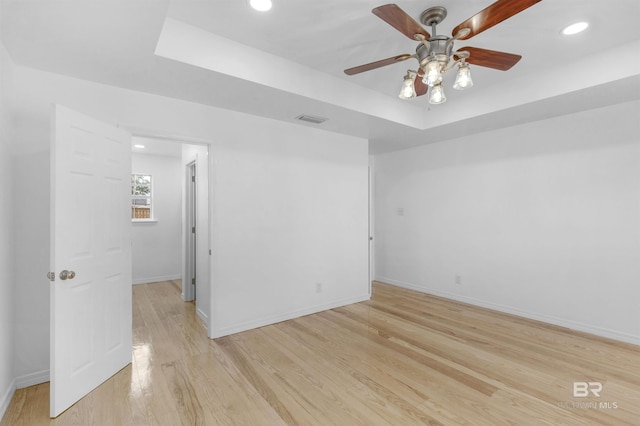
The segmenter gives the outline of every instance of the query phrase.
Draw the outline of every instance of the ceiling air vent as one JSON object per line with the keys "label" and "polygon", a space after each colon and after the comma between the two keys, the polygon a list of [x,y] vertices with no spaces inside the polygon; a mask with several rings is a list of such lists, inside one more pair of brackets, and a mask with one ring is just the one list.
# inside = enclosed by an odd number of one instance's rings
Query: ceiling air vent
{"label": "ceiling air vent", "polygon": [[315,124],[320,124],[326,121],[328,119],[326,118],[308,115],[302,114],[304,115],[297,116],[296,119],[298,120],[307,122]]}

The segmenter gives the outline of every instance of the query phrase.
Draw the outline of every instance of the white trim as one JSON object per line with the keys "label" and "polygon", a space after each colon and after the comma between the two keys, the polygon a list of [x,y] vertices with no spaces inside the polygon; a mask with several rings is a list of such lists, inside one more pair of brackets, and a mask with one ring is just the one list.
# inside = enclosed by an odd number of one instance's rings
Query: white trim
{"label": "white trim", "polygon": [[27,387],[36,385],[50,381],[50,370],[44,370],[20,376],[15,379],[16,387],[18,389],[26,388]]}
{"label": "white trim", "polygon": [[[182,214],[183,232],[182,251],[181,256],[183,276],[187,278],[182,283],[182,300],[186,302],[195,300],[195,288],[191,281],[194,277],[198,282],[197,270],[193,267],[196,263],[198,232],[200,228],[197,218],[197,209],[196,204],[198,200],[197,187],[197,178],[198,169],[197,165],[198,157],[197,153],[192,161],[183,166],[184,178],[184,185],[182,189]],[[192,228],[193,226],[196,230],[194,235]],[[194,216],[196,216],[196,220],[194,222]],[[196,248],[192,247],[196,243]],[[195,182],[192,178],[196,177]],[[186,160],[182,157],[182,161]]]}
{"label": "white trim", "polygon": [[368,267],[369,271],[368,290],[370,297],[372,293],[372,285],[375,275],[375,185],[374,181],[375,175],[375,166],[374,157],[370,155],[369,157],[368,172]]}
{"label": "white trim", "polygon": [[205,325],[208,324],[208,318],[206,314],[199,308],[197,308],[196,311],[197,316],[203,321]]}
{"label": "white trim", "polygon": [[216,170],[214,162],[215,152],[214,144],[210,144],[207,148],[207,192],[208,198],[207,207],[208,227],[207,231],[208,259],[207,265],[208,271],[209,293],[209,316],[207,324],[207,336],[212,339],[214,336],[214,312],[216,293],[216,283],[213,278],[214,274],[214,256],[217,255],[212,252],[214,227],[214,207],[215,203],[214,186],[215,185],[214,174]]}
{"label": "white trim", "polygon": [[14,379],[10,384],[8,388],[4,393],[0,401],[0,420],[3,418],[10,403],[15,393],[16,389],[16,380]]}
{"label": "white trim", "polygon": [[178,275],[171,275],[154,277],[140,278],[131,281],[133,285],[144,284],[159,282],[166,281],[176,280],[181,279],[182,275],[180,274],[176,274]]}
{"label": "white trim", "polygon": [[394,280],[383,277],[376,279],[381,282],[412,290],[469,304],[538,321],[567,328],[572,330],[584,332],[612,339],[623,342],[640,345],[640,337],[632,334],[567,319],[520,310],[515,308],[486,301],[423,287],[412,284]]}
{"label": "white trim", "polygon": [[158,220],[154,218],[146,219],[134,219],[132,218],[131,220],[133,224],[140,223],[157,223],[158,221]]}
{"label": "white trim", "polygon": [[327,304],[319,305],[304,309],[290,312],[285,314],[267,317],[242,323],[236,325],[215,330],[212,334],[211,338],[217,338],[269,325],[288,320],[294,319],[299,317],[316,313],[352,304],[370,300],[370,296],[366,293],[365,295],[341,300]]}
{"label": "white trim", "polygon": [[128,130],[135,137],[140,137],[164,140],[176,142],[182,144],[184,143],[192,145],[211,145],[211,140],[181,135],[169,134],[163,131],[155,131],[147,128],[143,128],[125,123],[118,123],[118,126]]}

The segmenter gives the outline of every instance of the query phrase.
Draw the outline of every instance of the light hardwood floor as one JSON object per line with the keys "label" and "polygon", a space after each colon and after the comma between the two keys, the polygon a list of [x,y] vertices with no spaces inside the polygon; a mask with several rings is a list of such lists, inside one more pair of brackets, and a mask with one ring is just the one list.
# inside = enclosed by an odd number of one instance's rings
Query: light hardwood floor
{"label": "light hardwood floor", "polygon": [[[9,425],[276,425],[280,424],[323,425],[406,425],[410,424],[481,425],[590,425],[640,425],[640,347],[628,345],[375,282],[372,300],[210,341],[196,316],[193,304],[181,302],[178,288],[171,282],[134,286],[134,362],[53,421],[48,419],[48,383],[17,391],[0,425]],[[573,398],[573,382],[602,382],[600,397]]]}

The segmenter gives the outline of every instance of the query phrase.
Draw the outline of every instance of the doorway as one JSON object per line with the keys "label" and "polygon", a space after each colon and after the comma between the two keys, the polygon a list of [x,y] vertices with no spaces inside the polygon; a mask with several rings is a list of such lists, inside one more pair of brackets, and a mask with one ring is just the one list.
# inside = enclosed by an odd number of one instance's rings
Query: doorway
{"label": "doorway", "polygon": [[[155,233],[155,244],[147,244],[142,252],[155,264],[165,266],[156,257],[160,253],[178,249],[177,267],[169,271],[181,279],[184,251],[181,243],[186,221],[183,210],[184,185],[183,176],[185,152],[181,144],[170,143],[171,149],[178,145],[177,175],[167,177],[162,173],[168,164],[177,162],[171,155],[155,155],[157,169],[151,169],[152,160],[136,171],[132,159],[132,150],[146,148],[126,130],[60,106],[56,104],[53,115],[54,130],[51,145],[50,181],[54,183],[51,194],[51,258],[47,276],[51,282],[58,276],[60,284],[50,286],[51,307],[50,312],[51,336],[50,355],[51,407],[50,416],[55,417],[102,382],[132,361],[132,298],[131,286],[134,282],[132,263],[135,259],[133,251],[133,230],[140,230],[141,240]],[[195,273],[207,291],[209,282],[208,267],[210,261],[196,257],[209,252],[208,223],[208,144],[195,153],[194,174],[202,182],[194,190],[195,217],[204,238],[195,238],[196,259],[199,266]],[[166,244],[158,230],[160,224],[172,225],[178,236],[174,244]],[[196,306],[196,312],[209,330],[208,305]],[[161,281],[167,270],[146,274],[147,282]],[[177,180],[177,191],[171,194],[171,183]],[[160,252],[150,252],[154,246],[162,248]],[[201,299],[208,302],[208,291]]]}
{"label": "doorway", "polygon": [[136,134],[132,141],[133,151],[132,174],[143,174],[151,177],[151,218],[144,220],[133,220],[132,240],[133,246],[133,283],[138,284],[165,281],[173,281],[180,289],[182,301],[195,302],[197,314],[209,328],[209,289],[208,176],[208,145],[186,142],[169,138],[142,136]]}

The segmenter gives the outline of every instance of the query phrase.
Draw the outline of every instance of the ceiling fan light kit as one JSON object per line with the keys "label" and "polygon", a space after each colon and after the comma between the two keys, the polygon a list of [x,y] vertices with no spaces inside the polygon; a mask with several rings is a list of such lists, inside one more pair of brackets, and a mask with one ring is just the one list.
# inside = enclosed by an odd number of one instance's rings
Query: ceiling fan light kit
{"label": "ceiling fan light kit", "polygon": [[441,83],[443,79],[442,71],[447,62],[441,63],[443,62],[434,57],[426,62],[423,68],[424,70],[424,76],[422,82],[430,87],[432,87],[437,84]]}
{"label": "ceiling fan light kit", "polygon": [[400,99],[406,100],[411,99],[416,97],[417,95],[415,88],[414,81],[416,77],[416,73],[410,70],[405,74],[403,82],[399,96]]}
{"label": "ceiling fan light kit", "polygon": [[[518,55],[473,47],[464,47],[459,50],[454,50],[454,41],[470,38],[495,25],[532,6],[542,0],[499,0],[454,28],[452,37],[437,35],[436,28],[447,16],[446,8],[439,6],[428,8],[420,16],[421,25],[395,4],[388,4],[372,9],[373,13],[409,38],[418,42],[415,55],[403,54],[345,70],[346,75],[352,75],[371,70],[412,58],[417,59],[419,66],[418,70],[408,70],[404,78],[399,98],[406,100],[429,93],[429,104],[442,104],[447,100],[442,85],[444,75],[453,69],[457,69],[456,77],[453,88],[457,90],[463,90],[473,86],[469,64],[505,71],[511,68],[522,58]],[[430,27],[431,34],[423,26]]]}
{"label": "ceiling fan light kit", "polygon": [[454,89],[459,90],[464,90],[473,86],[473,82],[471,76],[469,66],[466,62],[462,62],[459,66],[455,81],[453,87]]}
{"label": "ceiling fan light kit", "polygon": [[447,98],[446,97],[441,83],[439,83],[431,87],[429,95],[429,103],[432,104],[441,104],[445,102]]}

